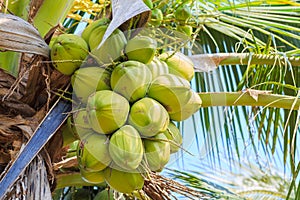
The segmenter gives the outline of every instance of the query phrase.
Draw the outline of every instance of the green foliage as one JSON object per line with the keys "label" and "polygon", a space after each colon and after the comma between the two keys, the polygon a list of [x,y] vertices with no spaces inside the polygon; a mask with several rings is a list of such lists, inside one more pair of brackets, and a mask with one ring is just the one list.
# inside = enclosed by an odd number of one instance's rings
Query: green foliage
{"label": "green foliage", "polygon": [[[169,171],[169,175],[179,181],[183,183],[204,193],[209,194],[212,198],[219,199],[286,199],[284,198],[296,199],[294,193],[289,197],[287,196],[289,188],[289,180],[285,179],[283,175],[279,173],[274,169],[266,168],[263,170],[256,167],[255,164],[243,163],[240,167],[239,171],[233,172],[234,171],[221,170],[217,171],[213,174],[207,174],[202,172],[192,171],[188,172],[184,172],[176,170]],[[209,166],[202,166],[200,170],[207,171]],[[232,175],[234,179],[230,178]]]}
{"label": "green foliage", "polygon": [[[241,53],[248,52],[250,56],[248,65],[230,65],[222,66],[211,72],[198,72],[192,82],[194,87],[200,92],[222,92],[247,91],[251,89],[276,94],[294,96],[299,99],[300,77],[299,66],[294,66],[286,59],[281,64],[275,63],[278,55],[299,57],[300,39],[299,4],[294,1],[219,1],[213,3],[208,1],[195,0],[189,2],[193,15],[184,23],[193,26],[193,37],[190,41],[202,47],[202,53]],[[245,158],[244,154],[252,154],[259,166],[275,162],[284,167],[287,177],[295,177],[290,186],[295,195],[299,180],[297,169],[300,157],[297,147],[300,128],[299,123],[299,111],[285,110],[279,108],[259,107],[240,107],[233,106],[224,108],[203,108],[191,119],[179,125],[186,130],[183,134],[191,134],[193,129],[197,143],[198,153],[200,154],[201,144],[209,156],[208,160],[214,171],[217,165],[223,166],[223,162],[231,163],[230,158],[243,159],[254,159],[250,157]],[[173,12],[183,1],[170,1],[167,6],[165,1],[154,4],[164,12],[163,26],[173,29],[181,22],[174,20]],[[274,55],[274,64],[251,64],[251,54]],[[210,64],[210,70],[215,69],[214,62],[205,62]],[[221,160],[222,155],[227,157],[227,161]],[[196,53],[192,51],[187,50],[188,53]],[[230,166],[235,169],[239,166]],[[261,193],[268,193],[267,190]],[[287,195],[287,189],[284,194]]]}

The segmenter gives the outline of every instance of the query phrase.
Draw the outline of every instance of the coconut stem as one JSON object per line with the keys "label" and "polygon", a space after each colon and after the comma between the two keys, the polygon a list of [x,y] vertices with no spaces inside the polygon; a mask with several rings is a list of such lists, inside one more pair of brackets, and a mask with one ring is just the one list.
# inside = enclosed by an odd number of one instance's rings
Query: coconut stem
{"label": "coconut stem", "polygon": [[[95,186],[95,184],[89,183],[84,181],[81,176],[79,172],[71,172],[73,173],[59,174],[56,177],[57,184],[56,189],[58,189],[73,186],[79,187],[84,186]],[[97,186],[106,186],[105,182],[102,183],[104,184],[97,184]]]}
{"label": "coconut stem", "polygon": [[216,53],[212,54],[203,54],[193,55],[189,57],[194,61],[194,62],[197,66],[197,63],[203,63],[214,64],[215,66],[224,65],[245,65],[250,64],[271,65],[277,65],[282,66],[286,65],[296,67],[300,67],[300,57],[296,55],[296,57],[283,54],[276,54],[268,55],[262,54],[240,53]]}
{"label": "coconut stem", "polygon": [[[296,110],[300,109],[300,98],[299,100],[300,91],[298,96],[279,95],[275,94],[263,93],[262,91],[254,90],[254,93],[250,93],[252,92],[247,90],[244,92],[213,92],[199,93],[199,95],[202,100],[202,107],[221,106],[258,106],[271,107],[287,109],[292,110]],[[255,99],[257,96],[257,100]]]}

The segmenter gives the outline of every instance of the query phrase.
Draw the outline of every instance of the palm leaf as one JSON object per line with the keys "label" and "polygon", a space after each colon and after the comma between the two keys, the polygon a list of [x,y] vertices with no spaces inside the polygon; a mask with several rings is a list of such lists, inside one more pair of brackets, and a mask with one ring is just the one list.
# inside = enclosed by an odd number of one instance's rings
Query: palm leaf
{"label": "palm leaf", "polygon": [[[0,52],[0,68],[10,72],[12,74],[16,76],[18,74],[20,61],[21,57],[21,54],[16,52]],[[10,1],[6,1],[6,4],[2,3],[0,3],[0,12],[7,13],[15,14],[15,15],[20,17],[25,20],[29,19],[28,18],[27,6],[28,6],[30,1],[28,0],[21,0],[17,3],[12,2],[14,1],[8,0]]]}
{"label": "palm leaf", "polygon": [[292,43],[288,41],[293,38],[299,40],[299,21],[296,16],[300,16],[297,12],[297,7],[286,6],[290,4],[296,5],[296,3],[292,1],[288,1],[282,2],[278,1],[262,3],[261,1],[248,1],[246,4],[245,1],[233,1],[232,3],[229,1],[222,1],[215,3],[208,3],[205,1],[194,1],[195,7],[194,13],[195,17],[188,23],[193,24],[195,21],[197,25],[205,26],[218,31],[222,34],[225,34],[239,41],[246,39],[250,44],[255,40],[258,45],[265,45],[265,41],[263,43],[257,35],[252,40],[247,33],[247,30],[251,29],[265,35],[272,35],[277,39],[283,43],[286,44],[292,48],[298,48]]}
{"label": "palm leaf", "polygon": [[[214,52],[252,52],[247,66],[236,65],[234,66],[229,64],[238,64],[229,59],[222,62],[223,66],[212,72],[201,72],[196,75],[195,86],[203,97],[205,105],[206,100],[212,102],[217,101],[224,102],[218,106],[229,106],[224,103],[225,96],[208,96],[214,92],[223,91],[232,92],[251,88],[263,91],[271,90],[275,94],[294,96],[290,106],[299,103],[297,92],[299,87],[299,64],[291,65],[286,56],[299,53],[299,14],[297,4],[293,1],[271,1],[262,3],[261,1],[219,1],[215,3],[210,3],[206,1],[193,1],[194,7],[194,18],[186,23],[202,30],[197,37],[203,47],[203,53],[210,54]],[[278,100],[274,100],[261,107],[227,107],[225,113],[222,109],[202,108],[198,113],[200,117],[193,121],[189,131],[196,129],[192,134],[197,134],[198,141],[197,149],[201,149],[201,140],[205,140],[208,145],[204,145],[206,152],[210,152],[208,161],[213,166],[220,162],[220,153],[225,150],[228,158],[235,156],[242,158],[242,152],[248,148],[247,153],[252,154],[256,157],[265,158],[266,162],[259,161],[259,165],[269,162],[283,165],[288,176],[296,176],[296,165],[299,160],[299,152],[296,151],[297,143],[295,139],[299,133],[299,126],[298,107],[294,107],[295,111],[268,107]],[[252,63],[256,54],[263,54],[258,60],[262,63]],[[264,56],[273,56],[274,60],[269,63],[263,60]],[[279,54],[283,55],[283,63],[277,63]],[[245,104],[250,105],[251,100],[247,99]],[[183,125],[192,123],[187,120]],[[222,123],[216,118],[221,118]],[[212,130],[211,126],[216,126]]]}
{"label": "palm leaf", "polygon": [[[216,199],[281,199],[285,198],[296,199],[295,194],[297,193],[293,191],[290,197],[287,196],[289,188],[289,180],[284,178],[280,171],[275,168],[266,167],[263,169],[258,168],[254,163],[242,163],[239,170],[235,171],[229,171],[227,168],[230,163],[224,159],[222,159],[224,164],[222,169],[216,169],[212,174],[209,169],[210,165],[201,165],[201,172],[198,171],[188,170],[184,172],[170,169],[166,173],[190,187],[195,188],[200,191],[205,192]],[[195,167],[200,165],[196,162],[194,162]],[[237,164],[235,160],[233,163]]]}

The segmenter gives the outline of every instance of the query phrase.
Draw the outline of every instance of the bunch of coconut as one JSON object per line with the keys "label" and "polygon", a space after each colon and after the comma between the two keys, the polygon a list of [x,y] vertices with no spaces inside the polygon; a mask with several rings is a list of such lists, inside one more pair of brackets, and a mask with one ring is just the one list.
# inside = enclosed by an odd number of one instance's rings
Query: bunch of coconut
{"label": "bunch of coconut", "polygon": [[[108,19],[101,19],[92,23],[83,31],[81,36],[66,34],[60,35],[53,44],[51,55],[57,69],[71,76],[75,104],[72,118],[68,120],[80,141],[77,148],[77,155],[79,167],[82,177],[85,181],[97,184],[105,181],[114,189],[122,193],[135,194],[143,188],[144,182],[148,171],[160,172],[168,162],[171,154],[175,153],[179,150],[182,143],[182,136],[175,123],[187,119],[201,107],[201,100],[197,93],[191,89],[190,82],[195,74],[192,61],[182,53],[170,51],[158,54],[156,40],[151,37],[137,34],[133,37],[126,37],[123,32],[117,29],[98,49],[109,23]],[[71,62],[59,62],[68,58]]]}

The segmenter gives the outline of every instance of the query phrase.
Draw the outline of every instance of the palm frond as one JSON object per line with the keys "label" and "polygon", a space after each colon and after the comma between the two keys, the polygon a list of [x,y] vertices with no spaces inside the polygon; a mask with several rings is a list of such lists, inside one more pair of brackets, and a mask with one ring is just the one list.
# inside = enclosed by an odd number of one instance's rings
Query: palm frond
{"label": "palm frond", "polygon": [[197,189],[197,190],[210,196],[210,198],[217,199],[226,199],[239,200],[243,200],[246,198],[244,198],[225,187],[220,185],[220,184],[209,181],[209,178],[201,178],[190,173],[181,171],[173,170],[170,171],[169,176],[170,176],[178,180],[179,180],[190,187]]}
{"label": "palm frond", "polygon": [[[287,55],[294,55],[298,59],[300,43],[299,20],[299,7],[295,1],[252,1],[219,1],[215,3],[204,1],[193,1],[195,6],[194,12],[195,18],[191,19],[188,23],[201,30],[197,37],[197,41],[202,45],[203,53],[208,54],[215,52],[249,52],[264,55],[259,59],[262,63],[251,63],[251,58],[246,65],[231,65],[225,62],[222,66],[213,71],[197,73],[195,79],[194,86],[200,93],[225,91],[230,92],[245,90],[251,88],[263,91],[271,91],[276,94],[293,96],[294,100],[290,105],[295,105],[298,98],[299,82],[299,67],[292,67],[286,58]],[[282,170],[288,177],[296,175],[296,166],[300,159],[300,155],[296,148],[299,142],[295,142],[300,130],[298,108],[293,111],[276,108],[264,107],[240,107],[205,108],[200,109],[199,113],[194,115],[194,118],[186,121],[180,126],[190,126],[189,134],[198,134],[196,147],[191,149],[192,153],[197,152],[202,155],[201,149],[205,148],[205,152],[209,152],[203,159],[212,166],[222,162],[220,158],[225,157],[230,160],[235,157],[240,161],[244,159],[251,161],[255,160],[261,166],[272,164],[283,166]],[[287,62],[279,63],[277,58],[269,63],[263,61],[262,57],[271,55],[282,55]],[[210,97],[203,97],[204,101],[225,101],[220,96]],[[198,131],[190,131],[195,128]],[[292,182],[291,188],[295,187]]]}
{"label": "palm frond", "polygon": [[[11,0],[7,0],[5,4],[2,2],[0,2],[0,12],[13,14],[20,17],[25,20],[29,19],[28,18],[28,14],[27,7],[31,1],[27,0],[22,0],[17,3]],[[21,57],[21,53],[13,52],[1,52],[0,50],[0,68],[1,68],[9,72],[15,76],[17,76],[19,69],[19,64]]]}
{"label": "palm frond", "polygon": [[[230,163],[224,159],[222,159],[223,163],[223,168],[219,170],[214,168],[212,171],[209,165],[201,164],[200,168],[202,172],[191,170],[182,171],[170,169],[166,172],[171,176],[190,187],[194,188],[200,191],[205,192],[216,199],[282,199],[287,198],[296,199],[296,190],[292,191],[289,197],[287,195],[289,190],[290,180],[284,176],[281,172],[274,167],[269,167],[259,168],[256,164],[243,162],[242,164],[235,163],[237,161],[232,161],[240,167],[239,169],[231,170],[227,168]],[[199,167],[199,161],[194,161],[195,166]]]}
{"label": "palm frond", "polygon": [[203,0],[201,1],[194,1],[194,17],[188,23],[197,27],[204,27],[218,31],[221,34],[227,35],[233,38],[237,41],[247,40],[247,44],[254,44],[262,46],[266,45],[266,42],[262,41],[260,36],[256,35],[252,38],[248,31],[249,30],[256,31],[256,33],[260,33],[267,36],[272,35],[277,40],[286,45],[292,49],[296,49],[300,47],[289,41],[293,39],[299,40],[299,28],[300,24],[298,19],[299,15],[299,9],[298,4],[293,1],[268,1],[263,3],[262,1],[236,1],[221,1],[214,3],[209,3]]}

